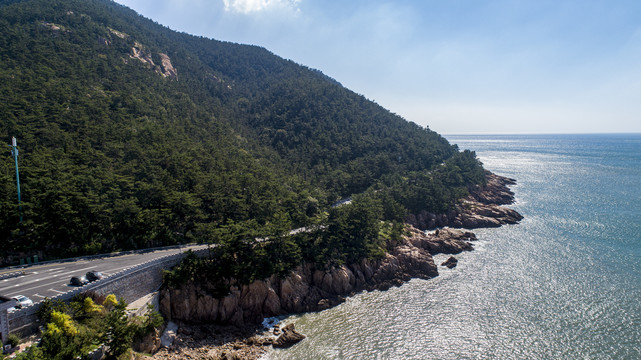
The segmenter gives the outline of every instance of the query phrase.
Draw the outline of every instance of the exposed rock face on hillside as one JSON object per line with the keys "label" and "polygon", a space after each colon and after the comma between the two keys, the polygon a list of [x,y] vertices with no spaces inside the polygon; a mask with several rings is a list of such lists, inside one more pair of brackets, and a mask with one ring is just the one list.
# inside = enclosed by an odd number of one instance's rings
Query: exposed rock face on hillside
{"label": "exposed rock face on hillside", "polygon": [[436,214],[425,212],[409,216],[406,221],[410,224],[420,229],[433,229],[446,226],[469,229],[491,227],[498,227],[505,224],[515,224],[524,218],[516,211],[500,206],[513,203],[514,199],[514,194],[507,186],[516,184],[515,180],[488,172],[486,173],[487,185],[470,189],[470,195],[465,198],[457,205],[455,209],[446,214]]}
{"label": "exposed rock face on hillside", "polygon": [[161,61],[160,65],[155,64],[152,59],[152,54],[141,44],[135,41],[135,44],[132,48],[130,57],[138,60],[154,69],[159,74],[165,77],[175,80],[178,76],[177,71],[172,65],[171,60],[167,54],[161,53],[158,54]]}
{"label": "exposed rock face on hillside", "polygon": [[143,63],[150,66],[151,67],[155,67],[155,65],[152,59],[151,53],[150,52],[145,50],[144,46],[138,42],[135,42],[135,45],[132,47],[130,56],[135,59],[137,59]]}
{"label": "exposed rock face on hillside", "polygon": [[160,72],[164,77],[168,77],[172,79],[177,79],[178,74],[176,70],[173,66],[169,57],[169,56],[163,53],[159,53],[160,59],[161,57],[162,71]]}

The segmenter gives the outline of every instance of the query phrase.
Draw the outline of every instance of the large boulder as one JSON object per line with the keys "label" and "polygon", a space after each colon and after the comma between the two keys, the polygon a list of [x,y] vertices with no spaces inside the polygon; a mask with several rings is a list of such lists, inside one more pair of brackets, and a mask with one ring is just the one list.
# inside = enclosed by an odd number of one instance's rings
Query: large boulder
{"label": "large boulder", "polygon": [[178,329],[178,325],[175,323],[171,321],[169,321],[160,339],[161,341],[161,346],[164,347],[170,347],[173,343],[176,338]]}
{"label": "large boulder", "polygon": [[441,265],[451,269],[457,266],[458,262],[458,261],[455,257],[451,256],[445,261]]}
{"label": "large boulder", "polygon": [[[261,322],[264,317],[276,315],[276,313],[269,314],[265,314],[264,304],[270,295],[270,288],[265,281],[255,281],[248,285],[242,286],[241,294],[240,296],[239,305],[244,311],[244,317],[246,322],[251,323],[256,323]],[[271,298],[272,305],[268,306],[268,308],[274,308],[276,304],[275,300]]]}
{"label": "large boulder", "polygon": [[289,324],[282,328],[282,332],[280,336],[272,343],[273,347],[278,348],[285,348],[290,347],[304,339],[306,337],[302,334],[298,333],[295,329],[294,324]]}

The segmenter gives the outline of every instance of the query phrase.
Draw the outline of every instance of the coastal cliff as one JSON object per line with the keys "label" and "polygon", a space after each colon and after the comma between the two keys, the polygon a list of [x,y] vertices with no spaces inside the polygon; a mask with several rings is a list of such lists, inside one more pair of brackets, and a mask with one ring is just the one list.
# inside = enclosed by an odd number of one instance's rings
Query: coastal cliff
{"label": "coastal cliff", "polygon": [[308,263],[299,266],[284,278],[274,276],[245,285],[231,283],[230,293],[223,298],[216,298],[205,291],[202,284],[187,283],[177,288],[165,288],[160,293],[160,311],[172,321],[217,323],[241,326],[260,323],[265,317],[327,309],[344,301],[344,297],[365,290],[384,289],[401,284],[413,278],[429,279],[438,275],[438,270],[432,256],[437,253],[454,254],[474,249],[470,241],[476,240],[476,236],[468,231],[446,228],[442,228],[428,234],[419,229],[443,225],[465,228],[490,227],[516,223],[523,217],[515,211],[501,206],[512,202],[514,195],[508,188],[515,180],[488,173],[486,186],[471,189],[470,194],[457,205],[455,213],[442,215],[422,214],[410,218],[402,238],[380,259],[362,259],[360,262],[327,268]]}
{"label": "coastal cliff", "polygon": [[403,236],[401,243],[392,249],[381,259],[374,260],[364,259],[358,263],[334,267],[330,269],[321,269],[312,264],[305,264],[298,267],[287,276],[281,279],[274,275],[264,280],[256,281],[248,285],[232,285],[230,294],[220,299],[207,294],[199,284],[189,283],[177,289],[163,289],[160,294],[160,308],[162,313],[172,321],[201,322],[211,322],[241,326],[259,323],[266,317],[295,313],[323,310],[341,303],[346,296],[362,290],[386,289],[414,278],[429,279],[439,274],[431,254],[440,253],[454,254],[473,249],[468,241],[476,239],[473,233],[451,229],[444,229],[428,234],[408,225],[406,229],[407,235]]}

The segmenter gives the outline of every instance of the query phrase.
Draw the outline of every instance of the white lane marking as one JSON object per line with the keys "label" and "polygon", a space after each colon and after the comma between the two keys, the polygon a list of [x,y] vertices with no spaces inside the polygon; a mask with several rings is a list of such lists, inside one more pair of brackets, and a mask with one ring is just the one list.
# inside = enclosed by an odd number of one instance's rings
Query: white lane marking
{"label": "white lane marking", "polygon": [[60,294],[66,293],[65,292],[53,289],[48,289],[48,291],[52,291]]}
{"label": "white lane marking", "polygon": [[[27,292],[27,291],[43,287],[43,286],[54,285],[52,284],[48,284],[44,283],[46,284],[40,284],[40,285],[28,288],[20,289],[23,292]],[[84,274],[84,272],[90,269],[92,269],[95,267],[89,267],[91,268],[87,268],[75,270],[71,272],[67,272],[68,275],[71,275],[71,273],[77,273]],[[50,276],[40,279],[34,281],[53,279],[56,275],[52,276]],[[26,285],[24,284],[17,284],[12,286],[10,286],[14,288]],[[120,267],[116,269],[114,270],[121,270],[124,268]],[[110,272],[114,271],[110,269],[109,272]]]}
{"label": "white lane marking", "polygon": [[[22,283],[11,286],[9,287],[15,287],[24,286],[26,281],[30,284],[41,281],[50,280],[54,279],[61,275],[65,275],[73,276],[73,274],[77,274],[84,275],[84,273],[88,270],[95,268],[93,266],[91,267],[81,269],[65,271],[64,273],[60,274],[52,274],[41,278],[33,279],[24,279],[27,280]],[[40,285],[36,287],[39,287],[46,286],[47,284],[45,283]],[[24,289],[25,291],[29,289]],[[35,288],[30,288],[30,289],[34,289]]]}
{"label": "white lane marking", "polygon": [[[51,285],[55,285],[53,284],[40,284],[40,285],[28,288],[20,289],[22,292],[26,292],[31,290],[40,288],[45,287]],[[15,285],[14,287],[20,286],[22,284],[17,284],[19,285]]]}
{"label": "white lane marking", "polygon": [[42,298],[46,298],[46,296],[44,296],[37,294],[33,294],[33,296],[37,296]]}

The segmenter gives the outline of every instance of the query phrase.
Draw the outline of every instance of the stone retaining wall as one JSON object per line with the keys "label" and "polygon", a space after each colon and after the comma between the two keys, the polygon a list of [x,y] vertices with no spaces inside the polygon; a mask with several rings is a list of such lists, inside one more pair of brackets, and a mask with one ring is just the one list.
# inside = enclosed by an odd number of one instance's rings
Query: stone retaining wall
{"label": "stone retaining wall", "polygon": [[[124,298],[126,302],[130,303],[146,295],[158,290],[162,284],[162,270],[173,268],[186,254],[180,253],[161,257],[118,272],[108,277],[71,290],[52,298],[54,300],[68,301],[78,294],[83,292],[92,291],[103,295],[114,294],[119,298]],[[8,314],[10,333],[19,333],[24,336],[34,333],[40,325],[36,315],[40,302]],[[200,256],[205,255],[208,249],[203,249],[194,252]]]}

